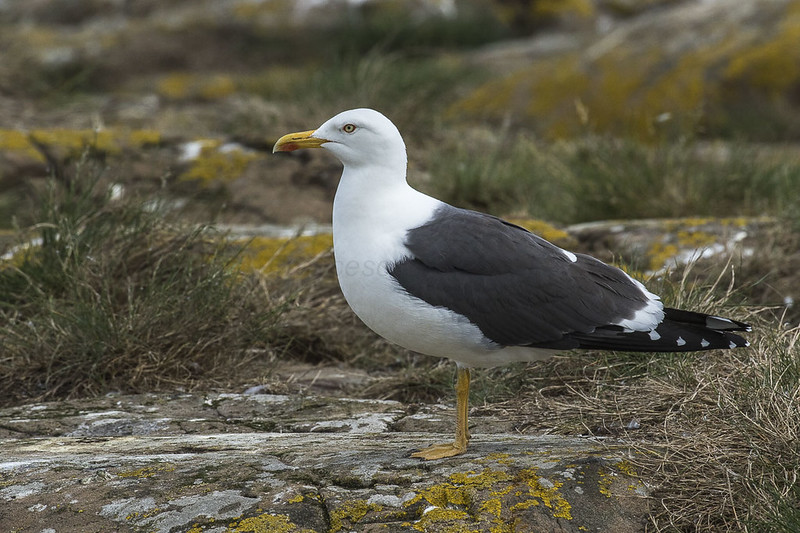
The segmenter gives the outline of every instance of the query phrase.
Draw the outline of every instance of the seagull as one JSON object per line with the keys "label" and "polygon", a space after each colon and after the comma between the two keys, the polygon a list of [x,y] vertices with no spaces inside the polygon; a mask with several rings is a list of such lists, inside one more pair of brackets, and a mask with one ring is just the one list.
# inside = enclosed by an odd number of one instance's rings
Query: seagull
{"label": "seagull", "polygon": [[453,359],[457,364],[456,389],[457,424],[454,442],[434,445],[411,454],[428,461],[463,454],[468,446],[468,400],[471,368],[541,360],[563,350],[583,349],[652,352],[681,352],[742,347],[749,343],[734,331],[751,331],[750,325],[731,319],[685,310],[665,308],[660,299],[627,273],[590,256],[567,251],[516,225],[487,214],[455,207],[415,190],[407,182],[407,157],[405,144],[396,126],[380,112],[367,108],[341,112],[314,130],[282,135],[272,152],[289,152],[300,149],[321,148],[333,154],[344,166],[333,204],[333,240],[336,269],[340,287],[350,307],[369,328],[392,343],[423,354]]}

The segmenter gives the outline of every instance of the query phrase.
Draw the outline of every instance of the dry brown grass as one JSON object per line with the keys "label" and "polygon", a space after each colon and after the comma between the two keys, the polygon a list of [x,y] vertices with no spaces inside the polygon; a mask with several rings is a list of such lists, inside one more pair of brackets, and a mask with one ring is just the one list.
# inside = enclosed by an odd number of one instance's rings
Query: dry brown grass
{"label": "dry brown grass", "polygon": [[676,392],[674,386],[661,380],[648,379],[636,387],[642,397],[662,397],[667,389],[677,401],[664,414],[660,432],[645,440],[632,436],[626,436],[637,453],[634,460],[644,477],[655,485],[654,496],[659,503],[652,518],[654,530],[737,531],[780,530],[780,524],[775,522],[774,517],[782,500],[798,497],[793,492],[800,469],[800,449],[797,438],[800,431],[800,383],[798,371],[800,328],[780,331],[761,321],[761,332],[749,350],[724,354],[694,366],[694,386],[685,385]]}
{"label": "dry brown grass", "polygon": [[[563,356],[530,366],[530,375],[520,397],[491,405],[483,410],[486,415],[495,410],[517,418],[517,427],[526,432],[605,436],[628,443],[632,451],[631,461],[652,491],[653,509],[649,531],[795,531],[800,521],[800,495],[796,489],[800,464],[800,328],[786,328],[771,314],[761,309],[739,309],[735,316],[753,322],[752,345],[749,349],[676,355],[666,354],[606,354]],[[720,310],[721,300],[701,290],[711,309]]]}

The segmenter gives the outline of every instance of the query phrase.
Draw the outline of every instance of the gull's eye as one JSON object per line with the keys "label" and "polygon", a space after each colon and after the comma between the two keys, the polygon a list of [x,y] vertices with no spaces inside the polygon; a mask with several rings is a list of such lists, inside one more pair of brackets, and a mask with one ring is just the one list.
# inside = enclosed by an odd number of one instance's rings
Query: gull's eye
{"label": "gull's eye", "polygon": [[356,130],[356,126],[353,124],[346,124],[342,129],[344,132],[349,134],[354,132]]}

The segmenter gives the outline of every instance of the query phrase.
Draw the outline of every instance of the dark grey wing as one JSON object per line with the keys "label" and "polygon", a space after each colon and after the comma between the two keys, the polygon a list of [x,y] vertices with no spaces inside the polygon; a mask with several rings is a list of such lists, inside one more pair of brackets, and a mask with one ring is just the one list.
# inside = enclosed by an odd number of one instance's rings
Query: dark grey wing
{"label": "dark grey wing", "polygon": [[431,221],[408,232],[406,246],[413,255],[391,266],[389,272],[408,293],[432,305],[447,308],[466,317],[479,328],[487,338],[502,346],[526,346],[555,349],[590,348],[641,351],[687,351],[748,345],[744,339],[728,331],[750,330],[747,324],[694,312],[666,309],[665,319],[659,324],[652,324],[654,331],[632,331],[623,325],[640,311],[653,303],[641,287],[622,271],[587,255],[569,253],[522,228],[486,214],[444,206],[437,211]]}
{"label": "dark grey wing", "polygon": [[558,349],[578,347],[579,343],[567,337],[570,332],[589,334],[601,326],[615,324],[630,318],[648,303],[647,295],[623,272],[586,255],[570,254],[522,228],[485,214],[445,206],[438,210],[430,222],[408,232],[406,244],[413,256],[393,265],[390,272],[407,292],[435,306],[445,307],[465,316],[480,328],[486,337],[501,345],[544,346]]}

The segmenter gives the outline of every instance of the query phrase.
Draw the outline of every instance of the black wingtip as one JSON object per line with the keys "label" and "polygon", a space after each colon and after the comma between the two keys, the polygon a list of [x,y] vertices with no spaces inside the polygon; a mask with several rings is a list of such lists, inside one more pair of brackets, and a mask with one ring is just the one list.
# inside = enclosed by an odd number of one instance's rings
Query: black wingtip
{"label": "black wingtip", "polygon": [[[705,318],[705,326],[712,330],[721,331],[741,331],[748,332],[752,330],[752,328],[749,324],[731,319],[726,318],[713,315],[707,315]],[[698,314],[702,316],[699,312]]]}
{"label": "black wingtip", "polygon": [[685,352],[718,349],[730,349],[746,347],[750,345],[747,340],[734,332],[747,332],[753,330],[749,324],[722,317],[689,311],[666,308],[664,320],[653,330],[648,332],[628,330],[619,326],[610,325],[597,328],[592,333],[573,333],[567,336],[573,341],[577,341],[579,348],[658,352]]}

